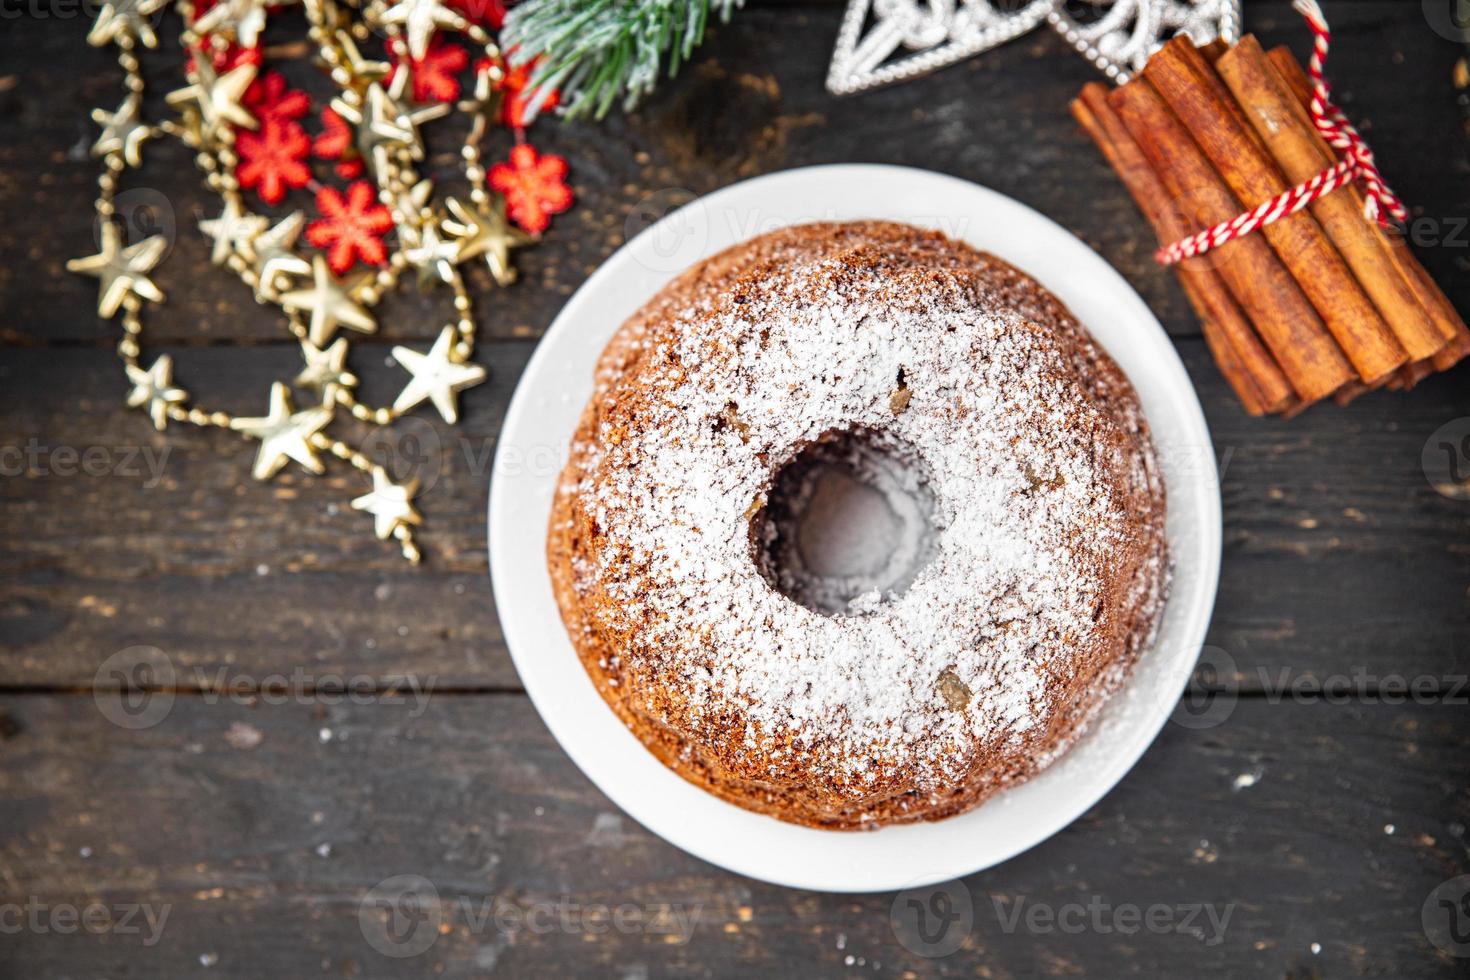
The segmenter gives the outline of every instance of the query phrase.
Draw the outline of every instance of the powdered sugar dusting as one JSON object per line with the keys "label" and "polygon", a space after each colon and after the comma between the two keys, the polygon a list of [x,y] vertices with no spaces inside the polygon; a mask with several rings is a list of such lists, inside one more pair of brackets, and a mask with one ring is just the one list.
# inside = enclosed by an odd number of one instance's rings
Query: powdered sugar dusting
{"label": "powdered sugar dusting", "polygon": [[[1157,598],[1163,573],[1157,553],[1140,558],[1137,502],[1158,489],[1150,449],[1132,400],[1121,406],[1087,376],[1092,343],[1071,324],[1038,326],[1056,315],[1015,300],[977,295],[973,277],[930,274],[916,290],[913,276],[877,274],[848,255],[777,250],[776,259],[743,282],[738,296],[708,296],[661,311],[665,320],[639,340],[637,377],[605,376],[598,397],[606,402],[594,440],[574,448],[585,460],[574,486],[598,531],[596,551],[575,570],[578,593],[594,599],[596,627],[616,643],[632,710],[695,741],[729,771],[779,784],[800,774],[849,799],[925,788],[936,792],[989,758],[1008,779],[1006,757],[1047,743],[1073,705],[1056,693],[1086,688],[1118,653],[1119,616],[1135,616],[1139,589]],[[933,494],[934,553],[902,595],[864,594],[844,614],[824,615],[774,590],[756,567],[750,526],[783,463],[824,435],[863,430],[916,452]]]}

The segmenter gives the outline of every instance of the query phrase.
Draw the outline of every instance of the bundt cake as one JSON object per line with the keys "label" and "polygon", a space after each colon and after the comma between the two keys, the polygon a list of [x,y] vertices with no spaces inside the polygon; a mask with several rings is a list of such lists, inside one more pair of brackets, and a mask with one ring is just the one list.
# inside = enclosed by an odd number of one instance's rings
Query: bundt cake
{"label": "bundt cake", "polygon": [[805,224],[767,234],[703,261],[674,279],[618,330],[602,355],[554,500],[547,547],[553,585],[570,638],[602,696],[632,732],[669,768],[732,803],[796,823],[842,830],[950,816],[1037,772],[1072,742],[1151,638],[1167,587],[1163,484],[1137,396],[1114,362],[1046,289],[1006,263],[938,233],[889,222]]}

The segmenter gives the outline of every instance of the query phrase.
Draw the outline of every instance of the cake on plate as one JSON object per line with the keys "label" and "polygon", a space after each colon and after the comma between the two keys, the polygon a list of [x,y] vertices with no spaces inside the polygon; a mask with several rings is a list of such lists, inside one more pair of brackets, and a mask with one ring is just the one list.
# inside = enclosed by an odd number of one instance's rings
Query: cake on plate
{"label": "cake on plate", "polygon": [[764,235],[709,258],[675,278],[617,331],[603,353],[555,495],[547,545],[553,585],[570,638],[599,692],[625,725],[671,770],[734,804],[804,825],[851,830],[951,816],[1038,772],[1072,743],[1151,641],[1168,587],[1163,481],[1137,397],[1119,368],[1052,294],[1016,268],[938,233],[890,222],[804,224]]}

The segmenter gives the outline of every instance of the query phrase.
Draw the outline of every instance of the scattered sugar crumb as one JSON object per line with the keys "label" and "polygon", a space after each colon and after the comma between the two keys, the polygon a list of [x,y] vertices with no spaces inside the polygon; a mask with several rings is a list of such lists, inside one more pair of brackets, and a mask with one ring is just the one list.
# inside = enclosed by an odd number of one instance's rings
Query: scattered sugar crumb
{"label": "scattered sugar crumb", "polygon": [[1238,792],[1243,789],[1251,787],[1258,783],[1263,774],[1263,769],[1257,768],[1252,770],[1238,774],[1233,781],[1232,788],[1233,792]]}
{"label": "scattered sugar crumb", "polygon": [[247,723],[237,721],[232,723],[224,734],[225,741],[232,747],[241,750],[251,750],[258,746],[263,739],[263,734],[259,729]]}

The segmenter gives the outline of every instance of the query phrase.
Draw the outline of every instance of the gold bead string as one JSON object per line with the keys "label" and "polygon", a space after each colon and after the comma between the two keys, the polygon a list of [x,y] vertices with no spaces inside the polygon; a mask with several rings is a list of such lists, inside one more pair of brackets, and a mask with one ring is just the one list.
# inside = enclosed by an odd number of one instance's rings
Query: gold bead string
{"label": "gold bead string", "polygon": [[[239,430],[262,439],[289,400],[285,386],[277,385],[269,419],[245,419],[193,405],[185,391],[168,386],[166,356],[145,373],[141,366],[144,297],[131,290],[150,285],[145,278],[131,280],[116,309],[122,333],[116,349],[135,387],[161,427],[166,420],[198,426]],[[370,308],[398,286],[403,274],[414,262],[411,243],[442,218],[414,192],[421,179],[413,163],[423,150],[404,144],[381,148],[374,174],[379,200],[388,207],[401,234],[384,265],[351,291],[356,301]],[[182,118],[138,125],[143,140],[169,135],[191,150],[206,187],[224,202],[227,213],[247,215],[236,171],[240,162],[234,146],[235,133],[227,112],[206,102],[215,92],[183,93],[201,104],[184,103]],[[303,0],[310,40],[346,106],[365,107],[364,95],[386,70],[362,58],[355,45],[371,36],[366,20],[344,15],[331,0]],[[389,472],[352,444],[319,431],[338,407],[360,422],[384,427],[404,414],[396,407],[373,407],[359,401],[349,384],[320,382],[326,416],[298,413],[316,422],[300,422],[303,443],[373,477],[375,495],[383,488],[411,495],[414,488],[392,485]],[[435,277],[449,285],[455,312],[449,344],[440,355],[457,364],[471,360],[477,333],[472,301],[452,249],[447,264],[434,267]],[[215,84],[215,77],[199,69],[212,55],[230,49],[224,30],[203,35],[194,29],[194,0],[178,0],[174,7],[184,21],[180,39],[194,61],[185,74],[191,86]],[[479,95],[460,153],[472,201],[483,208],[492,204],[479,148],[487,128],[486,99]],[[379,533],[396,539],[404,556],[416,564],[421,558],[411,525],[419,519],[402,495],[393,500],[397,509],[379,512],[354,500],[353,507],[372,510],[380,518]],[[123,148],[111,148],[103,153],[95,209],[100,222],[114,222],[120,177],[130,164]],[[231,240],[222,264],[250,288],[258,303],[273,300],[278,281],[263,285],[249,243]],[[124,29],[112,37],[128,98],[141,101],[146,86],[134,36]],[[484,50],[489,66],[479,71],[493,84],[505,78],[500,50],[486,30],[464,21],[454,28]],[[311,338],[301,310],[283,310],[288,333],[303,343]],[[398,52],[408,47],[403,31],[391,25],[381,25]],[[112,260],[105,254],[76,262],[77,271],[92,271]],[[374,18],[388,8],[376,0],[365,11]],[[137,272],[147,272],[158,259],[138,259]],[[400,71],[411,72],[406,53],[400,57]],[[374,65],[370,73],[357,74],[363,65]],[[430,266],[419,264],[421,282]],[[409,209],[404,202],[422,202]]]}

